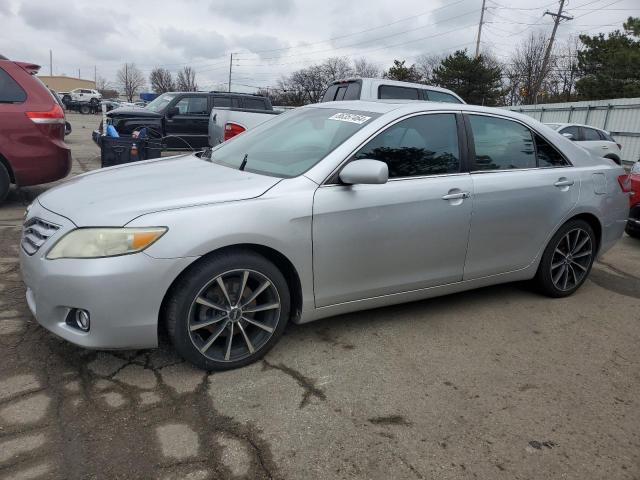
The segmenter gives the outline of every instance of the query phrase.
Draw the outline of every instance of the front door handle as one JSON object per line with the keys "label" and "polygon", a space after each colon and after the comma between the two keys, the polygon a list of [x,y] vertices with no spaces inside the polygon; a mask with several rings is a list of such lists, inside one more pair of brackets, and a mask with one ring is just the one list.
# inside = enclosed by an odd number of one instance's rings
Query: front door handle
{"label": "front door handle", "polygon": [[605,145],[604,146],[603,144],[602,149],[608,149],[609,147]]}
{"label": "front door handle", "polygon": [[468,192],[459,192],[455,193],[451,193],[440,197],[444,200],[466,199],[470,197],[470,193]]}
{"label": "front door handle", "polygon": [[562,187],[568,187],[574,185],[574,180],[570,180],[565,178],[560,178],[556,183],[555,181],[554,186],[561,188]]}

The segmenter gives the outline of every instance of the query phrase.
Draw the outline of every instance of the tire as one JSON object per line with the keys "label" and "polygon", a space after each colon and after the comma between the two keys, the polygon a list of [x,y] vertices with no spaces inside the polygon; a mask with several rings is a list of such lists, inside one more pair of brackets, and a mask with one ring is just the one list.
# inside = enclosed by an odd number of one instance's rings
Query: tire
{"label": "tire", "polygon": [[545,249],[536,276],[536,281],[543,294],[555,298],[559,298],[571,295],[582,285],[590,273],[595,257],[597,244],[594,232],[590,225],[584,220],[576,219],[565,223],[554,235]]}
{"label": "tire", "polygon": [[[181,276],[172,288],[166,303],[164,320],[170,340],[179,354],[188,361],[205,370],[227,370],[245,366],[262,358],[281,336],[289,319],[290,305],[290,294],[287,282],[278,268],[264,257],[248,250],[235,250],[211,255],[192,266]],[[220,285],[220,280],[224,286],[224,291]]]}
{"label": "tire", "polygon": [[84,104],[80,106],[80,113],[84,114],[88,114],[90,113],[90,109],[89,105],[84,105]]}
{"label": "tire", "polygon": [[67,104],[71,102],[71,96],[69,95],[64,95],[62,99],[63,104],[67,105]]}
{"label": "tire", "polygon": [[0,162],[0,203],[2,203],[6,198],[9,192],[11,182],[9,174],[5,166]]}
{"label": "tire", "polygon": [[97,106],[99,102],[97,98],[96,99],[95,97],[90,99],[90,103],[95,106],[96,104]]}
{"label": "tire", "polygon": [[631,237],[636,239],[640,239],[640,229],[634,228],[632,228],[627,222],[627,225],[625,229],[625,232]]}

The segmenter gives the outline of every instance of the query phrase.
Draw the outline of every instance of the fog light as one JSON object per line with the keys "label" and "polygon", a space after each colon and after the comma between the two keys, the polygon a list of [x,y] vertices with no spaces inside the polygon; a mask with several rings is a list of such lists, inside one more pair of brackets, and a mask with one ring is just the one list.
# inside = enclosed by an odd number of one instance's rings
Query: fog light
{"label": "fog light", "polygon": [[90,316],[88,311],[81,309],[77,309],[75,313],[75,320],[76,326],[80,329],[84,331],[89,331],[90,327]]}

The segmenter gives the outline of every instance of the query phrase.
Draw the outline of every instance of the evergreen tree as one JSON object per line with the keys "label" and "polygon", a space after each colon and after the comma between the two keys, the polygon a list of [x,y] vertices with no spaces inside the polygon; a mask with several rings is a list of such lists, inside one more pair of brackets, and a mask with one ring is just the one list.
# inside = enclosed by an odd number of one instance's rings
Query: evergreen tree
{"label": "evergreen tree", "polygon": [[500,66],[494,61],[482,55],[475,58],[469,57],[466,51],[459,51],[443,59],[440,65],[433,70],[432,80],[435,85],[450,89],[459,95],[467,102],[472,104],[493,106],[499,104],[502,94],[502,72]]}

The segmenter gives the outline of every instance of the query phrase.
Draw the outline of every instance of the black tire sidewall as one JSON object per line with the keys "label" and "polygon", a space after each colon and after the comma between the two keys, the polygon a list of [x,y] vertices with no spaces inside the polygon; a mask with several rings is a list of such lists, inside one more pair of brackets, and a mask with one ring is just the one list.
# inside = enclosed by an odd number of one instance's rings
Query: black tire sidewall
{"label": "black tire sidewall", "polygon": [[9,174],[5,166],[0,162],[0,203],[2,203],[6,198],[9,192],[11,182]]}
{"label": "black tire sidewall", "polygon": [[[179,354],[192,363],[199,367],[209,371],[220,370],[227,370],[241,367],[257,361],[268,352],[279,339],[283,332],[289,319],[290,307],[290,293],[288,284],[280,270],[271,262],[265,258],[251,251],[235,251],[214,255],[200,261],[185,272],[176,284],[167,303],[167,308],[165,320],[170,339]],[[188,333],[189,312],[195,296],[199,293],[203,286],[222,273],[236,269],[250,269],[259,272],[267,277],[277,289],[281,304],[280,319],[275,331],[271,337],[261,349],[245,358],[232,362],[217,362],[202,355],[193,344]]]}
{"label": "black tire sidewall", "polygon": [[[536,278],[538,285],[544,294],[556,298],[560,298],[569,296],[579,289],[588,277],[596,257],[597,251],[597,240],[592,227],[586,221],[579,219],[575,219],[564,224],[554,235],[549,242],[543,254],[538,270]],[[572,289],[565,291],[558,289],[553,283],[551,276],[551,264],[556,246],[561,239],[570,231],[579,228],[587,232],[591,239],[593,253],[587,271],[581,281]]]}

